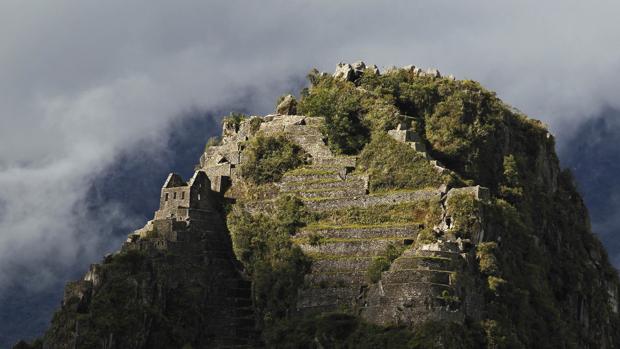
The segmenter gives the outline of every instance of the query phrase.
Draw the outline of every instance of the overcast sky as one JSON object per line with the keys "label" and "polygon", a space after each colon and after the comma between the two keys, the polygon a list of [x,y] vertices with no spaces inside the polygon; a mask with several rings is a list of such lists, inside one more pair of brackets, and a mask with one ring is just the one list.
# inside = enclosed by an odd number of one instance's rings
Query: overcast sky
{"label": "overcast sky", "polygon": [[620,100],[616,96],[620,86],[620,4],[616,1],[513,1],[338,1],[193,1],[63,0],[45,1],[0,0],[0,288],[19,281],[42,289],[65,267],[98,259],[107,236],[106,226],[132,225],[113,204],[107,207],[101,222],[89,222],[86,230],[81,207],[92,179],[109,165],[121,151],[139,144],[152,146],[154,158],[164,129],[187,109],[224,110],[252,94],[245,107],[256,114],[269,112],[277,96],[286,92],[313,67],[330,72],[338,62],[362,59],[381,66],[414,64],[423,67],[437,67],[445,74],[453,74],[460,79],[473,79],[496,91],[504,100],[537,119],[547,122],[561,145],[581,123],[606,108],[620,108]]}

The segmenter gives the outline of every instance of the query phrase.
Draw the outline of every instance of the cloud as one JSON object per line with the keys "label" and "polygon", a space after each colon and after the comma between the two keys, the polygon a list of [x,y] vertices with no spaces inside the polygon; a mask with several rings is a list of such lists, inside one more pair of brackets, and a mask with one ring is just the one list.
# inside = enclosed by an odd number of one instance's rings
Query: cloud
{"label": "cloud", "polygon": [[562,142],[585,119],[606,107],[620,107],[616,95],[620,72],[620,34],[616,22],[620,6],[610,0],[594,4],[574,1],[548,2],[435,1],[431,2],[293,1],[104,1],[61,0],[53,2],[29,2],[6,0],[0,6],[0,117],[0,285],[25,281],[42,287],[70,265],[94,259],[107,243],[107,233],[96,227],[128,225],[118,207],[111,207],[86,229],[81,208],[93,178],[107,168],[121,150],[149,143],[156,150],[168,126],[177,121],[181,111],[192,106],[213,110],[244,101],[246,109],[261,113],[269,112],[276,96],[286,92],[312,67],[331,71],[337,62],[361,59],[383,66],[412,64],[437,67],[460,78],[479,80],[518,108],[549,123]]}

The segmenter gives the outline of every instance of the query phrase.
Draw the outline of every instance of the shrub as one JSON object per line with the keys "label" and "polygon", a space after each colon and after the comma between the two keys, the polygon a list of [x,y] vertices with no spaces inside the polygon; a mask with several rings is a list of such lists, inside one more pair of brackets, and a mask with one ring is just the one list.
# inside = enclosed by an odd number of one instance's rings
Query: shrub
{"label": "shrub", "polygon": [[210,137],[207,142],[205,146],[204,151],[206,152],[209,147],[214,146],[219,146],[221,143],[221,138],[219,137]]}
{"label": "shrub", "polygon": [[244,152],[244,162],[241,167],[241,176],[252,181],[256,184],[261,184],[278,181],[286,171],[297,167],[305,163],[305,152],[297,145],[289,140],[284,135],[270,136],[265,136],[260,134],[250,140]]}
{"label": "shrub", "polygon": [[477,247],[476,256],[478,260],[480,270],[483,274],[488,275],[495,275],[499,272],[499,268],[497,259],[495,255],[497,248],[497,242],[482,242]]}
{"label": "shrub", "polygon": [[517,202],[523,195],[523,189],[521,185],[520,175],[518,168],[518,164],[514,155],[510,154],[505,156],[503,162],[503,178],[502,183],[500,187],[500,192],[502,196],[512,202]]}
{"label": "shrub", "polygon": [[263,121],[264,120],[260,117],[254,117],[249,120],[250,124],[250,131],[253,135],[254,134],[258,132]]}
{"label": "shrub", "polygon": [[385,133],[381,132],[373,136],[372,140],[364,149],[360,155],[358,162],[358,170],[367,172],[369,176],[369,187],[373,191],[400,189],[421,189],[427,187],[437,187],[443,183],[450,181],[450,176],[446,175],[445,176],[439,175],[433,166],[419,153],[407,145],[394,139]]}
{"label": "shrub", "polygon": [[368,268],[367,273],[367,277],[370,282],[374,283],[378,282],[381,278],[382,272],[387,271],[392,263],[385,257],[375,257],[372,261]]}
{"label": "shrub", "polygon": [[471,234],[480,231],[481,227],[482,204],[476,199],[472,193],[465,192],[461,192],[451,195],[449,198],[446,207],[446,215],[452,219],[452,230],[462,238],[472,238]]}
{"label": "shrub", "polygon": [[313,233],[309,235],[308,240],[309,241],[308,243],[312,246],[317,246],[321,245],[324,239],[325,238],[321,235],[316,233]]}
{"label": "shrub", "polygon": [[276,218],[279,224],[289,235],[293,235],[297,230],[299,228],[305,225],[307,213],[304,204],[298,197],[290,195],[284,195],[278,197],[276,201]]}
{"label": "shrub", "polygon": [[325,125],[323,132],[327,137],[330,149],[336,153],[354,154],[360,151],[370,138],[370,131],[361,118],[363,112],[361,103],[362,97],[352,84],[331,80],[321,82],[310,90],[309,95],[303,98],[298,105],[299,112],[303,115],[325,117]]}
{"label": "shrub", "polygon": [[367,277],[370,282],[374,283],[378,282],[381,278],[382,272],[387,271],[390,267],[393,261],[401,255],[405,248],[403,247],[398,247],[392,244],[389,244],[386,249],[383,256],[375,257],[370,264],[367,271]]}
{"label": "shrub", "polygon": [[294,308],[296,302],[297,290],[303,283],[305,274],[310,270],[310,259],[304,255],[300,248],[292,244],[290,237],[297,229],[305,224],[305,211],[302,203],[297,197],[285,196],[277,199],[273,213],[265,212],[253,215],[242,209],[241,205],[235,205],[227,217],[227,222],[231,235],[234,251],[237,257],[244,265],[252,279],[254,291],[253,295],[257,309],[262,316],[263,321],[268,322],[287,317],[290,309]]}
{"label": "shrub", "polygon": [[247,114],[232,112],[230,114],[222,119],[222,123],[227,127],[225,128],[233,129],[235,132],[238,131],[242,121],[248,118]]}
{"label": "shrub", "polygon": [[475,178],[483,185],[488,185],[497,181],[497,171],[502,161],[502,153],[497,151],[501,145],[504,117],[510,113],[499,100],[491,93],[485,90],[478,84],[471,82],[463,82],[461,88],[445,96],[435,106],[432,113],[428,114],[425,119],[425,134],[432,147],[433,153],[441,160],[466,177]]}

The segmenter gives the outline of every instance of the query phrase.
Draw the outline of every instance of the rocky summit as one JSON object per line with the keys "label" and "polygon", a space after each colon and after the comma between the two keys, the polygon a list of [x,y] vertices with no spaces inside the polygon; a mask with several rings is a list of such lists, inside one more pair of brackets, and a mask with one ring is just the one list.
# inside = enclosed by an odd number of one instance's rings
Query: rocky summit
{"label": "rocky summit", "polygon": [[554,148],[554,139],[541,122],[529,118],[504,103],[476,82],[442,75],[437,69],[422,69],[412,65],[380,71],[376,65],[340,63],[332,75],[313,70],[308,76],[309,84],[298,96],[285,95],[276,104],[276,114],[261,116],[233,114],[223,119],[222,136],[209,141],[189,181],[170,173],[161,190],[160,208],[143,228],[131,233],[119,251],[92,265],[83,279],[67,284],[61,306],[44,335],[32,343],[20,342],[14,348],[553,348],[620,348],[619,275],[610,263],[604,249],[591,230],[587,211],[568,170],[561,169]]}

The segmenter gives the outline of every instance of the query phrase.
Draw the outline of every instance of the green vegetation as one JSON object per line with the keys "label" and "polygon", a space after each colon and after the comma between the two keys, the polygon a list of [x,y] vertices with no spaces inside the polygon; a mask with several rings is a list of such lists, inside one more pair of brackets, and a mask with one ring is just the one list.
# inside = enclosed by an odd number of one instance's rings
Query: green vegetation
{"label": "green vegetation", "polygon": [[259,131],[260,127],[261,123],[262,125],[263,119],[260,117],[254,117],[249,120],[250,126],[250,132],[253,134],[255,134]]}
{"label": "green vegetation", "polygon": [[268,329],[276,322],[286,320],[290,315],[290,309],[294,309],[296,303],[297,289],[303,284],[304,276],[309,270],[310,264],[310,259],[304,255],[300,248],[292,244],[290,237],[303,225],[307,215],[300,200],[291,196],[283,196],[278,198],[273,213],[261,213],[253,215],[243,210],[242,205],[235,205],[227,218],[227,222],[231,235],[234,251],[237,257],[244,265],[252,279],[255,305],[263,323]]}
{"label": "green vegetation", "polygon": [[264,136],[260,134],[250,140],[244,150],[245,161],[241,167],[241,176],[257,184],[262,184],[280,180],[285,172],[301,165],[305,162],[305,154],[299,146],[287,139],[284,135],[272,136]]}
{"label": "green vegetation", "polygon": [[499,268],[497,262],[497,258],[495,254],[498,248],[497,243],[495,242],[482,242],[477,247],[476,256],[478,260],[480,270],[483,274],[488,275],[495,275],[499,272]]}
{"label": "green vegetation", "polygon": [[309,116],[320,116],[325,118],[325,127],[323,131],[327,135],[330,147],[335,153],[354,154],[360,151],[368,140],[371,132],[363,122],[362,116],[361,95],[356,91],[354,86],[333,80],[325,80],[320,83],[320,85],[312,89],[312,93],[300,101],[298,108],[300,113]]}
{"label": "green vegetation", "polygon": [[426,221],[429,211],[429,207],[433,205],[433,202],[427,201],[421,201],[417,202],[410,202],[393,205],[377,205],[370,208],[352,207],[351,208],[337,209],[316,213],[313,220],[310,225],[311,227],[315,225],[322,226],[351,225],[351,224],[363,226],[378,225],[384,224],[399,225],[410,223],[415,224]]}
{"label": "green vegetation", "polygon": [[[602,281],[617,284],[618,277],[606,258],[604,250],[590,231],[586,210],[567,171],[560,173],[553,140],[543,124],[515,112],[477,82],[415,76],[411,71],[401,70],[387,74],[366,73],[354,82],[335,81],[332,77],[310,74],[311,88],[304,92],[300,105],[306,114],[326,117],[326,128],[332,127],[337,134],[326,133],[329,142],[347,153],[360,152],[359,171],[369,173],[371,190],[376,191],[433,186],[451,179],[432,177],[416,156],[388,139],[384,132],[403,120],[397,114],[404,114],[415,118],[412,126],[426,144],[430,155],[443,163],[468,185],[481,185],[490,188],[493,200],[482,207],[470,197],[455,197],[447,212],[456,224],[454,237],[471,238],[470,233],[484,227],[486,241],[477,248],[481,284],[486,285],[487,318],[480,323],[489,348],[518,347],[598,347],[601,342],[594,329],[611,329],[615,343],[620,343],[619,316],[610,314],[603,287],[595,287]],[[325,215],[317,224],[329,225],[348,224],[386,224],[392,220],[384,215],[380,212],[366,212],[354,209]],[[394,223],[414,222],[425,223],[416,243],[431,243],[440,237],[431,229],[438,216],[414,210],[407,220],[393,208]],[[575,312],[575,299],[588,299],[589,330],[584,331]],[[377,113],[379,117],[371,121],[371,106],[381,106],[395,112]],[[355,127],[338,127],[339,119],[351,120]],[[384,269],[388,264],[383,260],[376,263],[376,270]],[[588,262],[597,255],[599,268]],[[612,319],[608,326],[603,319]]]}
{"label": "green vegetation", "polygon": [[226,126],[226,128],[234,130],[235,132],[239,131],[240,126],[242,121],[246,120],[249,117],[245,114],[241,113],[231,112],[230,114],[222,119],[222,123]]}
{"label": "green vegetation", "polygon": [[221,138],[219,137],[210,137],[207,142],[204,149],[204,152],[206,152],[209,147],[214,146],[219,146],[221,142]]}
{"label": "green vegetation", "polygon": [[302,167],[300,167],[286,172],[286,175],[293,176],[318,176],[334,174],[335,176],[336,172],[332,169],[314,168]]}
{"label": "green vegetation", "polygon": [[378,282],[381,278],[381,273],[389,269],[393,261],[401,255],[405,248],[404,246],[398,247],[390,243],[386,249],[384,255],[374,258],[368,268],[367,272],[367,276],[368,280],[372,283]]}
{"label": "green vegetation", "polygon": [[400,189],[420,189],[428,187],[437,187],[443,183],[450,181],[450,177],[446,175],[439,175],[433,166],[419,153],[404,143],[396,141],[385,133],[379,133],[373,136],[371,143],[367,144],[361,153],[358,163],[358,170],[363,171],[369,175],[369,187],[373,191]]}
{"label": "green vegetation", "polygon": [[482,348],[486,347],[482,328],[473,324],[467,323],[463,325],[447,322],[428,322],[411,330],[398,327],[382,327],[367,323],[352,315],[337,313],[330,313],[322,315],[300,318],[281,324],[271,332],[267,339],[267,343],[277,343],[276,348],[313,348],[317,347],[330,348],[343,348],[370,349],[379,348],[402,349],[434,349],[449,348],[453,349]]}
{"label": "green vegetation", "polygon": [[523,195],[523,189],[521,185],[521,181],[519,173],[518,166],[515,156],[511,154],[504,157],[503,166],[503,180],[500,187],[500,194],[505,198],[511,202],[517,202]]}
{"label": "green vegetation", "polygon": [[[98,348],[112,337],[118,347],[134,347],[141,343],[148,347],[181,347],[186,344],[200,342],[200,333],[196,330],[208,322],[210,311],[202,306],[205,284],[182,284],[185,280],[178,275],[191,274],[198,280],[205,275],[206,267],[189,262],[184,256],[168,255],[162,252],[155,252],[151,254],[136,250],[129,250],[110,256],[100,267],[101,284],[88,303],[75,296],[68,300],[68,304],[55,314],[51,326],[44,336],[45,343],[72,343],[74,329],[79,325],[79,336],[75,347],[82,348]],[[174,296],[167,300],[165,309],[157,306],[154,298],[155,280],[162,281],[176,275],[176,284]],[[85,290],[79,281],[67,286],[78,290]],[[166,291],[164,283],[160,291]],[[144,302],[149,298],[153,302]],[[87,293],[76,292],[75,295]]]}
{"label": "green vegetation", "polygon": [[308,239],[308,243],[313,246],[318,246],[322,244],[322,243],[325,239],[322,235],[315,233],[313,233],[309,235]]}
{"label": "green vegetation", "polygon": [[472,238],[472,232],[480,231],[482,226],[481,217],[482,210],[480,202],[476,199],[472,193],[466,192],[459,192],[450,196],[449,196],[446,207],[446,215],[452,219],[452,230],[454,232],[456,238]]}

